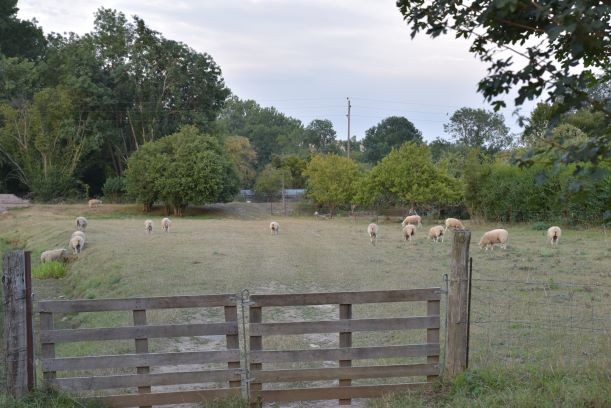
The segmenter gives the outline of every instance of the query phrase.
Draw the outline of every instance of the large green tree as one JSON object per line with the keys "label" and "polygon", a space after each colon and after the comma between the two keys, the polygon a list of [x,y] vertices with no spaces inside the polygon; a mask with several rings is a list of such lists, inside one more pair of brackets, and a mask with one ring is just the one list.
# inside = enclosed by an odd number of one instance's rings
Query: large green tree
{"label": "large green tree", "polygon": [[375,164],[388,154],[393,148],[397,148],[404,143],[409,141],[422,142],[422,132],[416,128],[413,123],[404,117],[392,116],[381,121],[378,125],[374,126],[367,130],[363,143],[365,150],[363,157],[364,161]]}
{"label": "large green tree", "polygon": [[21,57],[29,59],[37,59],[43,54],[45,46],[45,40],[42,29],[36,25],[36,21],[31,21],[21,20],[16,17],[18,11],[17,0],[0,0],[0,54],[9,57]]}
{"label": "large green tree", "polygon": [[510,146],[513,140],[505,123],[502,115],[482,109],[476,109],[464,107],[453,113],[447,124],[444,124],[444,131],[452,137],[455,142],[471,148],[475,147],[479,147],[492,154]]}
{"label": "large green tree", "polygon": [[338,146],[336,142],[336,131],[334,130],[332,122],[329,120],[314,119],[316,120],[311,121],[305,129],[304,136],[304,142],[308,144],[308,146],[316,152],[321,154],[334,153],[338,153]]}

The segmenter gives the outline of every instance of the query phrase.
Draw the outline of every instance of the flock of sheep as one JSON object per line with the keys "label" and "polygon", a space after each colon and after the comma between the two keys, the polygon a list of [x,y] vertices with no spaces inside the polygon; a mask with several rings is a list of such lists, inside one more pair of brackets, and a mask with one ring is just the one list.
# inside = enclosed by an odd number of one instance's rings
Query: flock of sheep
{"label": "flock of sheep", "polygon": [[[484,233],[479,242],[479,247],[486,250],[490,249],[493,250],[494,245],[498,244],[505,250],[508,238],[508,231],[504,229],[495,229]],[[447,218],[445,221],[445,228],[441,225],[437,225],[430,228],[428,234],[428,239],[438,242],[443,242],[444,236],[449,227],[454,230],[466,229],[461,221],[455,218]],[[405,218],[402,223],[402,230],[403,236],[406,241],[411,242],[415,235],[417,228],[421,228],[421,217],[417,215],[410,215]],[[547,238],[552,247],[557,246],[561,233],[561,229],[556,226],[551,226],[547,232]],[[378,225],[374,223],[370,223],[367,228],[367,232],[370,238],[372,245],[375,245],[379,231]]]}
{"label": "flock of sheep", "polygon": [[[169,232],[172,221],[168,218],[167,217],[162,219],[161,224],[162,228],[165,232]],[[150,235],[153,231],[153,221],[149,219],[148,219],[144,221],[145,231]]]}
{"label": "flock of sheep", "polygon": [[[85,231],[88,223],[85,217],[80,216],[76,218],[76,226],[77,230],[72,233],[69,242],[69,248],[72,249],[74,255],[80,254],[84,247],[86,239]],[[68,252],[67,248],[59,248],[55,249],[49,250],[43,252],[40,259],[42,263],[53,261],[60,261],[67,258]]]}

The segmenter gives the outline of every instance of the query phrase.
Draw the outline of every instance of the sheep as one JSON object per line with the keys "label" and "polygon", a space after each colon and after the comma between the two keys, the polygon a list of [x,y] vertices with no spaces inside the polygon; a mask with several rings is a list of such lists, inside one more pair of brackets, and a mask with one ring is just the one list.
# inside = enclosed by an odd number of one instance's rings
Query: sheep
{"label": "sheep", "polygon": [[161,222],[162,227],[165,232],[169,232],[170,227],[172,223],[172,222],[169,218],[165,217],[167,218],[163,218]]}
{"label": "sheep", "polygon": [[421,217],[418,215],[408,215],[402,222],[402,227],[404,227],[409,224],[413,224],[417,226],[419,228],[421,225]]}
{"label": "sheep", "polygon": [[447,218],[445,221],[445,232],[450,227],[454,229],[454,230],[459,229],[465,229],[465,228],[461,221],[455,218]]}
{"label": "sheep", "polygon": [[551,226],[547,231],[547,236],[550,243],[552,247],[557,246],[558,242],[559,239],[561,235],[561,231],[560,227],[556,226]]}
{"label": "sheep", "polygon": [[371,244],[375,246],[377,240],[377,236],[379,231],[379,229],[378,225],[374,223],[370,223],[367,228],[367,232],[370,237]]}
{"label": "sheep", "polygon": [[493,250],[494,244],[500,244],[501,248],[505,249],[507,242],[508,238],[508,234],[507,230],[503,229],[495,229],[485,233],[480,240],[479,243],[480,248],[482,249],[485,247],[487,252],[489,246]]}
{"label": "sheep", "polygon": [[83,237],[77,235],[72,237],[69,242],[70,246],[73,250],[74,255],[75,254],[79,254],[82,250],[84,246],[85,242],[83,238]]}
{"label": "sheep", "polygon": [[76,227],[78,230],[85,231],[88,223],[86,218],[81,216],[80,216],[76,218]]}
{"label": "sheep", "polygon": [[270,224],[269,228],[270,228],[271,235],[279,235],[279,223],[275,221],[272,221]]}
{"label": "sheep", "polygon": [[152,233],[153,227],[153,221],[149,219],[148,219],[144,221],[145,231],[150,234]]}
{"label": "sheep", "polygon": [[86,241],[86,236],[84,232],[82,231],[74,231],[71,236],[71,238],[76,237],[74,236],[79,236],[83,238],[83,241]]}
{"label": "sheep", "polygon": [[90,208],[97,207],[101,205],[102,205],[102,200],[96,199],[92,199],[88,201],[88,205]]}
{"label": "sheep", "polygon": [[406,224],[402,230],[405,241],[412,241],[412,237],[414,237],[416,232],[416,226],[411,224]]}
{"label": "sheep", "polygon": [[42,263],[54,261],[61,261],[66,258],[67,254],[67,250],[64,248],[58,248],[60,249],[47,250],[42,253],[40,258]]}
{"label": "sheep", "polygon": [[434,242],[439,242],[439,238],[443,244],[445,230],[443,226],[439,225],[436,226],[434,226],[429,229],[428,238],[432,240],[434,240]]}

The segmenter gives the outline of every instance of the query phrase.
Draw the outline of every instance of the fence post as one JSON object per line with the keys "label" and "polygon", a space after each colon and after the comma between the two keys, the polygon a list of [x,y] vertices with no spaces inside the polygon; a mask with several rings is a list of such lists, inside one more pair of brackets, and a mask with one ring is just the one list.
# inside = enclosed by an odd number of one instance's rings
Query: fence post
{"label": "fence post", "polygon": [[469,249],[471,234],[470,230],[455,230],[452,249],[451,270],[449,282],[447,334],[446,351],[444,375],[448,378],[452,378],[458,374],[466,370],[467,360],[468,318],[468,271]]}
{"label": "fence post", "polygon": [[[427,316],[435,316],[439,317],[440,313],[440,300],[427,300]],[[439,328],[428,328],[426,335],[428,344],[439,344]],[[434,355],[427,355],[427,363],[432,364],[439,364],[439,351]],[[427,382],[433,382],[438,379],[438,374],[427,376]]]}
{"label": "fence post", "polygon": [[[339,348],[347,348],[352,347],[352,332],[339,332]],[[339,318],[343,320],[344,319],[352,319],[352,304],[340,304],[339,311]],[[339,378],[339,386],[351,386],[351,379],[347,378]],[[339,367],[352,367],[352,360],[339,360]],[[351,405],[351,399],[339,399],[339,405]]]}
{"label": "fence post", "polygon": [[[250,385],[250,390],[251,394],[249,397],[251,407],[257,407],[261,406],[261,402],[258,398],[253,400],[253,395],[258,395],[257,392],[263,389],[262,383],[259,381],[253,381]],[[251,305],[249,309],[249,323],[262,323],[262,307]],[[263,350],[263,345],[262,336],[256,336],[250,335],[249,340],[249,352]],[[251,363],[249,368],[251,373],[256,377],[256,371],[262,370],[262,363]]]}
{"label": "fence post", "polygon": [[[141,309],[133,310],[133,316],[134,326],[143,326],[147,325],[147,321],[146,310]],[[135,352],[138,354],[149,353],[148,338],[135,338]],[[138,394],[144,394],[151,393],[151,386],[138,386]],[[150,370],[148,366],[137,367],[137,374],[149,374]],[[140,406],[140,408],[151,408],[151,406],[147,405],[145,406]]]}
{"label": "fence post", "polygon": [[5,349],[4,361],[6,369],[6,392],[17,399],[33,389],[34,373],[33,344],[32,313],[31,268],[30,252],[22,251],[7,251],[3,258],[3,274],[2,278],[4,295],[4,327]]}
{"label": "fence post", "polygon": [[[235,323],[237,326],[238,317],[237,310],[237,306],[224,306],[225,321],[229,323]],[[239,350],[240,347],[238,334],[232,335],[226,334],[226,346],[228,350]],[[228,362],[228,368],[240,368],[240,360],[236,361],[232,361]],[[239,380],[237,381],[229,381],[229,387],[241,387],[241,381]]]}

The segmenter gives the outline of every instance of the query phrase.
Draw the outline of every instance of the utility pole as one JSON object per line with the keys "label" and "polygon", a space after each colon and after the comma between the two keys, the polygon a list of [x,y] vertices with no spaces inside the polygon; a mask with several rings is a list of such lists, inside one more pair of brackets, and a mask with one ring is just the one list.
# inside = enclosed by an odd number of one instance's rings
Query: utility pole
{"label": "utility pole", "polygon": [[351,130],[350,132],[350,127],[351,113],[350,115],[351,109],[351,105],[349,97],[347,97],[348,107],[348,114],[347,112],[348,124],[347,143],[347,157],[350,158],[350,136]]}

